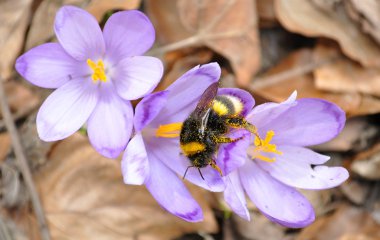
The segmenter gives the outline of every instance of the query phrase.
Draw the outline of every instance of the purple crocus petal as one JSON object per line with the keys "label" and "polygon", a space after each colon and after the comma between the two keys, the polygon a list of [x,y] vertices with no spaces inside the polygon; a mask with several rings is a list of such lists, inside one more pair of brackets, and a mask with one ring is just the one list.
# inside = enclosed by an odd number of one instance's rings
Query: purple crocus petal
{"label": "purple crocus petal", "polygon": [[158,117],[152,121],[158,124],[164,124],[176,122],[183,122],[190,114],[195,108],[202,94],[210,84],[217,82],[219,78],[221,73],[220,66],[216,63],[210,63],[205,65],[195,67],[187,72],[167,88],[170,92],[168,99],[167,105],[163,108]]}
{"label": "purple crocus petal", "polygon": [[131,135],[133,124],[133,110],[130,102],[122,100],[115,92],[112,85],[107,86],[103,85],[101,91],[99,100],[95,108],[88,121],[88,134],[90,142],[97,151],[104,156],[110,158],[116,158],[124,150]]}
{"label": "purple crocus petal", "polygon": [[95,89],[95,84],[91,84],[90,80],[78,79],[68,82],[53,92],[45,101],[42,105],[37,115],[37,130],[40,138],[45,141],[53,141],[60,140],[69,136],[79,129],[89,117],[97,104],[98,98],[98,93]]}
{"label": "purple crocus petal", "polygon": [[264,136],[268,130],[273,130],[271,125],[273,121],[281,120],[279,117],[291,107],[297,104],[296,101],[297,93],[298,92],[294,91],[287,100],[281,103],[266,103],[256,106],[253,110],[249,112],[246,118],[251,123],[257,127],[260,134]]}
{"label": "purple crocus petal", "polygon": [[139,132],[156,117],[167,102],[167,98],[169,93],[168,89],[164,91],[160,91],[160,92],[153,93],[143,98],[137,105],[135,109],[135,113],[134,122],[135,131]]}
{"label": "purple crocus petal", "polygon": [[230,173],[226,178],[226,188],[224,192],[224,199],[231,209],[234,212],[244,219],[248,221],[250,220],[250,215],[247,206],[245,197],[244,190],[242,187],[237,171]]}
{"label": "purple crocus petal", "polygon": [[272,163],[263,162],[259,161],[258,163],[260,167],[267,171],[270,175],[279,181],[289,186],[298,188],[319,190],[322,189],[326,189],[338,186],[349,177],[348,171],[342,167],[337,167],[317,166],[312,169],[311,165],[324,163],[330,157],[316,153],[311,150],[301,147],[285,146],[281,146],[277,149],[282,152],[282,155],[274,155],[270,157],[276,157],[276,161]]}
{"label": "purple crocus petal", "polygon": [[133,10],[128,11],[123,11],[115,13],[109,18],[104,27],[103,31],[107,52],[107,59],[114,64],[126,57],[142,55],[151,47],[155,39],[155,32],[152,24],[146,15],[139,11]]}
{"label": "purple crocus petal", "polygon": [[68,54],[77,60],[81,61],[85,61],[89,58],[95,61],[102,57],[105,52],[105,45],[100,27],[96,19],[92,15],[78,7],[70,6],[64,6],[57,12],[54,25],[54,29],[59,42]]}
{"label": "purple crocus petal", "polygon": [[148,158],[144,142],[141,134],[137,133],[130,141],[128,144],[121,163],[122,175],[123,175],[124,183],[128,184],[132,184],[139,185],[143,184],[145,180],[149,173],[149,165]]}
{"label": "purple crocus petal", "polygon": [[218,91],[218,95],[231,95],[236,97],[240,99],[243,104],[243,109],[241,114],[244,116],[248,114],[249,110],[250,112],[251,110],[255,104],[255,100],[254,99],[250,93],[244,90],[236,88],[220,88]]}
{"label": "purple crocus petal", "polygon": [[253,161],[247,161],[246,165],[239,169],[240,179],[244,189],[252,201],[262,213],[272,220],[284,226],[294,228],[299,228],[304,227],[312,223],[315,219],[315,215],[312,207],[308,200],[293,188],[285,185],[271,177],[270,175],[263,170]]}
{"label": "purple crocus petal", "polygon": [[157,201],[164,209],[177,216],[187,221],[192,222],[197,222],[203,220],[203,214],[201,208],[191,195],[181,180],[170,169],[148,152],[148,155],[150,167],[151,170],[145,182],[146,186],[149,191]]}
{"label": "purple crocus petal", "polygon": [[[148,138],[144,138],[146,145],[146,147],[153,156],[158,159],[175,172],[182,177],[187,169],[191,164],[190,160],[188,159],[180,153],[179,140],[178,138],[157,138],[153,136],[149,136]],[[201,169],[204,180],[201,177],[198,170],[195,168],[189,168],[186,175],[185,179],[191,182],[208,190],[215,192],[222,192],[225,188],[225,184],[222,178],[217,171],[209,166]]]}
{"label": "purple crocus petal", "polygon": [[46,43],[34,48],[33,48],[21,56],[17,59],[15,67],[19,74],[36,86],[47,88],[58,88],[70,80],[76,78],[89,74],[89,69],[84,62],[78,62],[66,53],[62,47],[57,43]]}
{"label": "purple crocus petal", "polygon": [[144,96],[152,91],[156,87],[160,80],[162,76],[163,72],[163,67],[162,63],[158,58],[143,56],[135,56],[133,57],[124,58],[114,69],[114,71],[111,76],[113,80],[116,87],[116,90],[120,96],[126,100],[134,100]]}
{"label": "purple crocus petal", "polygon": [[333,103],[320,99],[305,98],[298,100],[296,105],[290,108],[285,112],[279,116],[279,118],[266,124],[276,133],[272,143],[288,145],[306,146],[319,144],[330,140],[339,134],[345,123],[345,114],[343,110]]}
{"label": "purple crocus petal", "polygon": [[250,141],[250,136],[251,136],[249,132],[244,130],[235,131],[228,135],[229,138],[236,139],[241,137],[243,138],[233,143],[225,144],[221,144],[218,152],[217,161],[216,159],[217,164],[221,169],[224,175],[228,175],[230,173],[243,165],[247,159],[247,155],[246,150],[248,148]]}

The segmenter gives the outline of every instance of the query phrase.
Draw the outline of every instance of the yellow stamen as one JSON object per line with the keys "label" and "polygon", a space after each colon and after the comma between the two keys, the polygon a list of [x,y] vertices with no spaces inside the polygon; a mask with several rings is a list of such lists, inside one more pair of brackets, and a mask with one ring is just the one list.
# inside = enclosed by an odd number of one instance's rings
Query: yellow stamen
{"label": "yellow stamen", "polygon": [[99,80],[106,83],[107,79],[105,72],[104,64],[102,60],[98,60],[97,64],[90,59],[87,59],[87,63],[89,67],[93,70],[92,79],[95,84],[98,80]]}
{"label": "yellow stamen", "polygon": [[277,146],[275,144],[271,144],[270,142],[275,134],[273,130],[271,130],[267,132],[265,139],[261,139],[257,136],[255,137],[254,142],[255,147],[254,148],[252,152],[252,158],[253,158],[268,162],[273,162],[277,160],[275,158],[271,158],[261,155],[260,153],[264,152],[269,153],[274,153],[280,155],[284,154],[283,153],[277,150]]}
{"label": "yellow stamen", "polygon": [[182,122],[178,122],[180,123],[173,123],[164,125],[160,125],[158,129],[156,131],[156,137],[173,138],[178,137],[180,133],[179,133],[182,127]]}

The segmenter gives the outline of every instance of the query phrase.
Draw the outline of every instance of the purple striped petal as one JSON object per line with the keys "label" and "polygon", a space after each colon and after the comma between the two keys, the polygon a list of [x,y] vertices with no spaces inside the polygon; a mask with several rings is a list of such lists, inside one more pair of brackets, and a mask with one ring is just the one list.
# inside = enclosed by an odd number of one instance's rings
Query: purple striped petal
{"label": "purple striped petal", "polygon": [[287,100],[281,103],[271,103],[273,102],[261,104],[253,108],[246,117],[248,121],[257,127],[260,135],[265,136],[267,131],[272,130],[271,123],[280,119],[279,117],[290,108],[296,104],[297,93],[295,90]]}
{"label": "purple striped petal", "polygon": [[149,162],[151,171],[147,178],[145,183],[148,190],[162,207],[169,212],[187,221],[192,222],[198,222],[203,220],[203,214],[201,208],[191,195],[181,180],[167,167],[163,164],[160,160],[156,159],[154,155],[149,155]]}
{"label": "purple striped petal", "polygon": [[244,106],[242,111],[242,115],[245,116],[251,111],[255,104],[255,100],[254,99],[250,93],[244,90],[236,88],[220,88],[218,91],[218,95],[231,95],[236,97],[240,99]]}
{"label": "purple striped petal", "polygon": [[133,57],[129,57],[125,58],[120,62],[115,67],[111,76],[116,88],[116,90],[120,96],[126,100],[134,100],[140,98],[153,91],[159,82],[162,76],[163,72],[163,67],[162,63],[158,58],[143,56],[137,56]]}
{"label": "purple striped petal", "polygon": [[242,187],[237,171],[230,173],[226,178],[226,188],[224,192],[224,199],[231,209],[234,212],[244,219],[248,221],[250,221],[250,215],[248,210],[247,207],[244,190]]}
{"label": "purple striped petal", "polygon": [[272,163],[263,162],[259,161],[258,164],[264,169],[273,177],[279,181],[289,186],[298,188],[309,189],[316,189],[316,190],[332,188],[337,186],[344,182],[349,176],[348,171],[342,167],[337,167],[317,166],[312,168],[311,164],[321,164],[328,160],[330,157],[316,153],[311,150],[301,147],[285,146],[281,146],[277,149],[282,152],[282,155],[270,156],[276,158],[276,161]]}
{"label": "purple striped petal", "polygon": [[91,83],[90,80],[78,79],[68,82],[53,92],[45,101],[42,105],[37,115],[37,130],[40,138],[45,141],[53,141],[60,140],[69,136],[78,130],[86,121],[90,116],[96,106],[98,99],[98,93],[95,89],[96,85]]}
{"label": "purple striped petal", "polygon": [[[187,169],[191,164],[190,160],[181,154],[181,151],[179,145],[179,138],[157,138],[153,136],[148,136],[150,137],[144,138],[146,147],[151,154],[157,159],[164,163],[168,167],[182,177]],[[204,180],[201,177],[197,169],[195,168],[190,168],[187,173],[185,179],[191,182],[208,190],[215,192],[222,192],[225,188],[225,184],[222,178],[217,171],[209,166],[201,169]]]}
{"label": "purple striped petal", "polygon": [[221,144],[218,151],[217,164],[221,169],[224,175],[227,175],[243,165],[247,159],[247,149],[249,145],[250,141],[250,133],[244,130],[239,130],[232,133],[227,136],[231,138],[236,139],[241,137],[243,138],[233,143],[225,144]]}
{"label": "purple striped petal", "polygon": [[176,122],[183,122],[190,114],[195,108],[199,100],[201,95],[208,86],[213,83],[219,80],[221,72],[219,65],[216,63],[211,63],[204,65],[195,67],[187,72],[167,88],[170,92],[166,106],[162,110],[159,116],[153,121],[157,124],[164,124]]}
{"label": "purple striped petal", "polygon": [[142,135],[139,133],[132,138],[128,144],[121,163],[121,167],[124,181],[127,184],[132,184],[139,185],[143,184],[145,180],[149,173],[149,165],[147,153],[145,148],[145,144],[143,140]]}
{"label": "purple striped petal", "polygon": [[296,228],[304,227],[312,223],[315,219],[315,215],[312,207],[308,200],[293,188],[285,185],[277,181],[264,171],[253,161],[247,161],[246,165],[239,170],[240,178],[244,189],[252,201],[263,214],[273,221],[287,227]]}
{"label": "purple striped petal", "polygon": [[110,158],[116,158],[124,150],[131,135],[133,124],[133,110],[130,102],[122,100],[116,93],[112,87],[112,85],[106,86],[103,83],[99,100],[95,108],[88,121],[88,134],[90,142],[97,151],[104,156]]}
{"label": "purple striped petal", "polygon": [[61,46],[57,43],[46,43],[32,49],[25,53],[17,59],[15,67],[19,74],[36,86],[47,88],[57,88],[68,82],[69,80],[91,74],[87,65],[83,62],[77,61],[67,54]]}
{"label": "purple striped petal", "polygon": [[296,105],[290,108],[276,119],[266,124],[271,129],[277,134],[273,140],[273,143],[287,145],[307,146],[319,144],[330,140],[338,135],[343,128],[346,120],[344,111],[334,104],[321,99],[307,99],[307,98],[296,101]]}
{"label": "purple striped petal", "polygon": [[135,111],[134,123],[135,131],[139,132],[156,117],[167,102],[167,98],[169,93],[169,91],[165,90],[166,91],[162,91],[154,93],[153,93],[143,98],[137,105]]}
{"label": "purple striped petal", "polygon": [[67,53],[75,59],[81,61],[85,61],[89,58],[96,61],[104,55],[105,51],[105,45],[100,27],[96,19],[91,14],[80,8],[72,6],[64,6],[57,12],[54,25],[54,29],[57,37],[60,43]]}
{"label": "purple striped petal", "polygon": [[155,32],[152,24],[146,15],[139,11],[133,10],[128,11],[123,11],[115,13],[109,18],[104,27],[103,31],[107,52],[107,59],[113,64],[115,64],[124,58],[134,56],[138,56],[144,54],[153,45],[155,38]]}

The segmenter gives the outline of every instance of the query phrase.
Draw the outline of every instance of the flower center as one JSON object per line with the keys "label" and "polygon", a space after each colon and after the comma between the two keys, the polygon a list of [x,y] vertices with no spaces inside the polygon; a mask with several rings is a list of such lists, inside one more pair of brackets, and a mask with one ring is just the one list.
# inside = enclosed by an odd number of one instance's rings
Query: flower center
{"label": "flower center", "polygon": [[100,80],[100,81],[105,82],[107,81],[107,78],[105,72],[104,64],[102,60],[98,60],[97,64],[90,59],[87,59],[87,63],[92,70],[93,70],[92,79],[94,83],[95,83]]}
{"label": "flower center", "polygon": [[261,155],[261,153],[274,153],[280,155],[284,154],[276,149],[277,146],[275,144],[271,144],[270,142],[275,134],[273,130],[271,130],[266,133],[266,135],[265,139],[261,139],[257,136],[255,137],[254,142],[254,146],[251,146],[248,152],[252,159],[259,159],[263,161],[269,162],[273,162],[277,159],[273,158],[270,158],[266,156]]}
{"label": "flower center", "polygon": [[181,128],[182,128],[182,122],[178,122],[180,123],[172,123],[164,125],[160,125],[158,129],[156,131],[156,137],[170,138],[174,138],[179,136]]}

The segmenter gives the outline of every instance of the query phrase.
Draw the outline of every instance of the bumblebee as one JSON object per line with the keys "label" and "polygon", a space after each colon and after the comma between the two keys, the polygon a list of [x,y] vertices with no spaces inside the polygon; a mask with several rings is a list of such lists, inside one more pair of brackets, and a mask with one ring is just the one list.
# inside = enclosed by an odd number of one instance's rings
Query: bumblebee
{"label": "bumblebee", "polygon": [[216,154],[220,144],[236,142],[242,138],[237,138],[233,139],[225,136],[233,128],[240,128],[245,129],[258,136],[256,129],[252,124],[248,123],[241,113],[244,107],[242,102],[238,97],[230,95],[217,95],[218,87],[217,82],[208,87],[201,96],[200,100],[195,109],[183,123],[180,133],[180,147],[183,154],[190,160],[191,164],[187,168],[182,179],[184,179],[188,170],[193,167],[197,168],[203,180],[204,179],[200,169],[209,165],[216,170],[223,176],[221,169],[217,166],[214,158]]}

